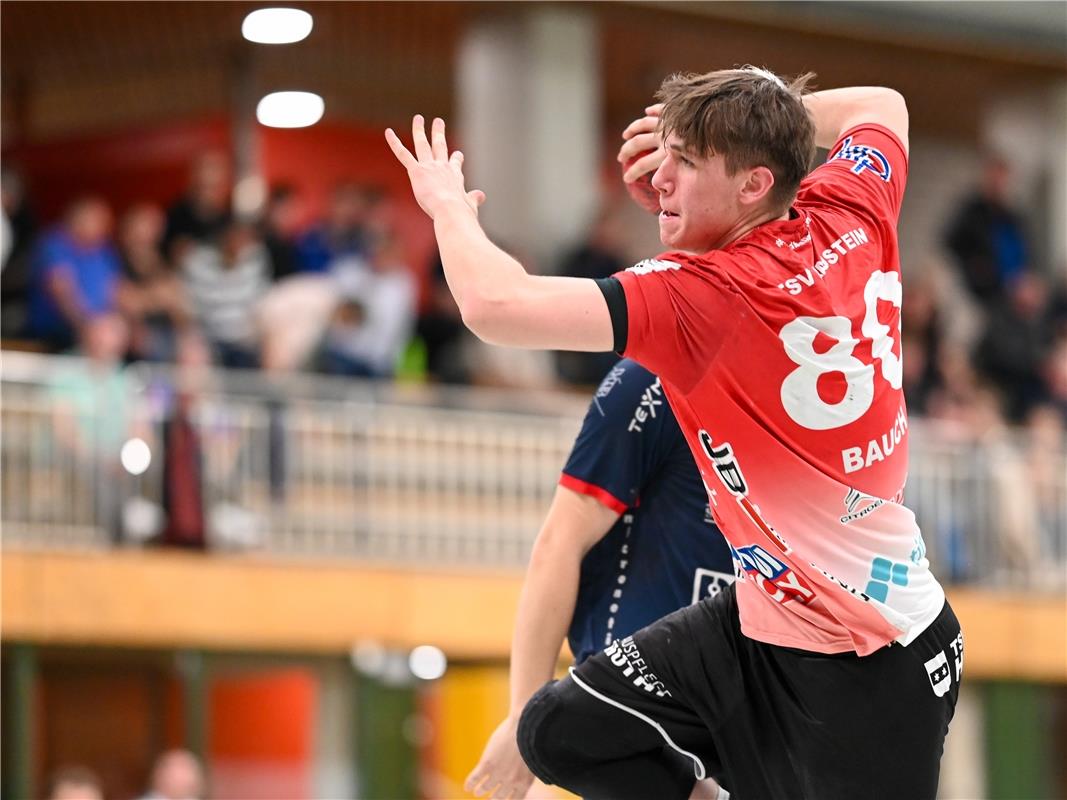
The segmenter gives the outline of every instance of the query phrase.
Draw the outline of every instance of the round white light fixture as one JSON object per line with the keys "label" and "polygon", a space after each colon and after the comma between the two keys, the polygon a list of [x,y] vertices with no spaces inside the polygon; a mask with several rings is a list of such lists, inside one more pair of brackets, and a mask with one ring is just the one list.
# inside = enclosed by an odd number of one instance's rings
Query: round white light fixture
{"label": "round white light fixture", "polygon": [[151,462],[151,452],[147,443],[142,438],[131,438],[124,443],[120,452],[120,460],[122,465],[127,472],[135,476],[143,474],[148,468]]}
{"label": "round white light fixture", "polygon": [[307,11],[291,8],[264,8],[248,13],[242,24],[242,35],[249,41],[265,44],[283,44],[301,41],[309,35],[313,26],[312,16]]}
{"label": "round white light fixture", "polygon": [[259,101],[256,112],[257,120],[265,126],[279,128],[299,128],[311,126],[322,118],[324,111],[324,102],[321,96],[309,92],[295,91],[281,91],[266,95]]}
{"label": "round white light fixture", "polygon": [[410,672],[416,677],[423,680],[435,680],[443,676],[447,668],[447,659],[444,653],[439,648],[429,645],[423,645],[414,648],[411,652],[408,660]]}

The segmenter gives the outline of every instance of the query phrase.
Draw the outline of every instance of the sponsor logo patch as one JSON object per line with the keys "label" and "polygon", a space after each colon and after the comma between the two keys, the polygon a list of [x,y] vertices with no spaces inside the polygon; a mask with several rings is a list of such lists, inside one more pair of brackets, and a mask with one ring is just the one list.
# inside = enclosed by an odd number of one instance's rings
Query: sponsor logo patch
{"label": "sponsor logo patch", "polygon": [[865,145],[852,145],[853,137],[849,135],[842,143],[837,153],[830,157],[829,161],[841,159],[855,163],[851,170],[857,176],[865,171],[869,171],[884,182],[889,182],[892,174],[892,170],[888,160],[881,151],[876,148]]}

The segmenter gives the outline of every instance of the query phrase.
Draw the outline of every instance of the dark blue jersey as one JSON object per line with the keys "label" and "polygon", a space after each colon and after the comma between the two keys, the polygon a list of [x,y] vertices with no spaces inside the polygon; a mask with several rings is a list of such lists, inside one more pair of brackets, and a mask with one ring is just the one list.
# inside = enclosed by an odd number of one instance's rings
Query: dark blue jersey
{"label": "dark blue jersey", "polygon": [[707,494],[688,446],[666,400],[659,379],[638,364],[625,358],[608,373],[596,392],[559,483],[565,487],[593,497],[622,515],[605,537],[592,548],[583,560],[576,608],[567,637],[577,662],[669,613],[715,593],[733,580],[733,566],[728,546],[710,517]]}

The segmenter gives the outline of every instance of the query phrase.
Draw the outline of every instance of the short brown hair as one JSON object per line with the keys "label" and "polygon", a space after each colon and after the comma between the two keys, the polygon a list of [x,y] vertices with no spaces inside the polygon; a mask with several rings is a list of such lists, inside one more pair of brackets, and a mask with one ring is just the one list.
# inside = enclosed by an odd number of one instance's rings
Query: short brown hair
{"label": "short brown hair", "polygon": [[814,157],[814,125],[800,99],[814,73],[807,73],[787,82],[765,70],[747,66],[741,68],[715,71],[703,74],[674,74],[664,81],[656,96],[664,105],[661,120],[661,132],[664,138],[673,133],[695,154],[701,157],[723,155],[727,172],[731,175],[742,169],[765,165],[772,173],[775,180],[770,201],[783,210],[791,202]]}

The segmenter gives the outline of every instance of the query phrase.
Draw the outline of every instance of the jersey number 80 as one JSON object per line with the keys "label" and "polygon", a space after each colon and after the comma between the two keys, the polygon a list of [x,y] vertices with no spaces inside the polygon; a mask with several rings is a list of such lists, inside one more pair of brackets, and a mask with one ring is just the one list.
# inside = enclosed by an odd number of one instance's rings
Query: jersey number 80
{"label": "jersey number 80", "polygon": [[[797,366],[784,380],[780,390],[783,406],[793,422],[812,430],[829,430],[855,422],[867,412],[873,403],[875,372],[873,364],[866,364],[852,354],[859,340],[852,337],[852,320],[843,316],[812,317],[800,316],[785,325],[779,333],[787,355]],[[897,272],[874,271],[868,280],[864,290],[865,312],[861,328],[863,338],[872,341],[872,358],[880,363],[882,377],[896,390],[902,386],[902,366],[900,357],[893,353],[894,338],[890,328],[879,321],[877,311],[878,300],[890,302],[899,310],[902,303],[902,287]],[[818,388],[819,377],[834,372],[844,374],[847,389],[839,402],[828,402],[821,397]],[[836,340],[836,344],[820,354],[814,348],[814,342],[820,332]],[[899,320],[895,337],[900,340]]]}

